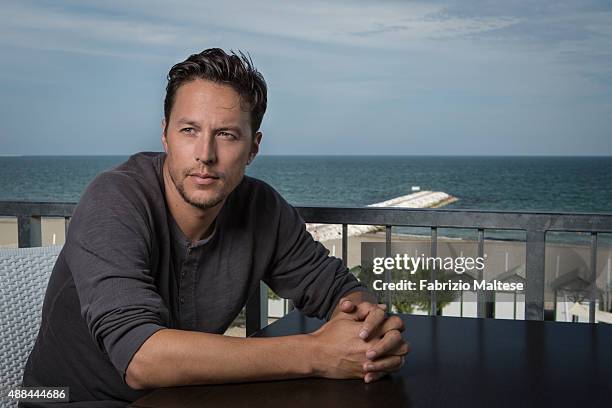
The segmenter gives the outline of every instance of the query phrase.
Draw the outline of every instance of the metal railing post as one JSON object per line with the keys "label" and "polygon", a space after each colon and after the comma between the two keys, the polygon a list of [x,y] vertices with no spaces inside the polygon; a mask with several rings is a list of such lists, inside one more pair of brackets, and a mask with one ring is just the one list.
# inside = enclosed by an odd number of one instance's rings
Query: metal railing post
{"label": "metal railing post", "polygon": [[590,288],[589,311],[589,323],[595,323],[596,310],[597,288],[597,255],[598,237],[596,232],[591,232],[590,265],[591,272],[590,283]]}
{"label": "metal railing post", "polygon": [[[392,231],[392,226],[385,226],[385,256],[390,258],[392,247],[391,249]],[[391,312],[392,300],[392,295],[390,290],[385,290],[385,298],[388,312]],[[392,281],[391,272],[390,270],[385,268],[385,280],[388,284]]]}
{"label": "metal railing post", "polygon": [[342,260],[345,266],[348,267],[348,225],[346,224],[342,224]]}
{"label": "metal railing post", "polygon": [[[431,248],[430,250],[432,259],[437,257],[437,227],[431,227]],[[430,315],[437,315],[437,293],[435,289],[430,292]],[[434,283],[436,281],[437,277],[436,263],[435,261],[433,267],[430,272],[430,282]]]}
{"label": "metal railing post", "polygon": [[545,268],[545,238],[546,232],[538,230],[526,230],[526,272],[525,295],[525,320],[544,320],[544,306]]}
{"label": "metal railing post", "polygon": [[20,215],[17,217],[18,221],[18,247],[22,248],[25,247],[38,247],[42,246],[41,216],[34,216]]}
{"label": "metal railing post", "polygon": [[263,282],[259,282],[255,291],[248,300],[246,306],[246,336],[248,337],[264,327],[268,325],[268,287]]}

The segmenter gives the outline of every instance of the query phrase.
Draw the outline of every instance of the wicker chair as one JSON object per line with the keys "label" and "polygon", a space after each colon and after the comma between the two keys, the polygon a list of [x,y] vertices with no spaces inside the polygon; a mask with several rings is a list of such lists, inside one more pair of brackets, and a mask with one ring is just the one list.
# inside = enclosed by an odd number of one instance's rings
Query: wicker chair
{"label": "wicker chair", "polygon": [[62,246],[48,246],[31,248],[0,248],[0,359],[1,363],[0,368],[0,395],[3,396],[0,406],[5,407],[18,405],[16,401],[11,401],[5,398],[9,389],[20,385],[26,361],[35,341],[40,324],[42,304],[49,277]]}

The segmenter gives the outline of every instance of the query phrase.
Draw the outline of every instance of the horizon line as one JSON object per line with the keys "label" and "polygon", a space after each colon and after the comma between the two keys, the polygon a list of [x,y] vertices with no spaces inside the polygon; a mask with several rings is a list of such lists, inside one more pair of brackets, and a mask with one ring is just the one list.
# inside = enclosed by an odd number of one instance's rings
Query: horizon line
{"label": "horizon line", "polygon": [[[404,155],[392,154],[292,154],[294,153],[284,154],[259,154],[258,157],[586,157],[612,157],[612,154],[520,154],[408,154]],[[21,157],[112,157],[129,157],[140,152],[135,153],[107,154],[0,154],[0,158]]]}

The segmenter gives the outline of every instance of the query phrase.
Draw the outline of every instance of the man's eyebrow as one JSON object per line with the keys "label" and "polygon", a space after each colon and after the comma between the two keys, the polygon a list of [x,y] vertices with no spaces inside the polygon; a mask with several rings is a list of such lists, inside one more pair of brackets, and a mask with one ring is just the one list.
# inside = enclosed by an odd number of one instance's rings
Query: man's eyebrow
{"label": "man's eyebrow", "polygon": [[177,121],[178,124],[194,126],[192,127],[199,127],[199,125],[197,121],[189,119],[190,118],[179,118]]}
{"label": "man's eyebrow", "polygon": [[214,132],[225,131],[233,131],[239,134],[243,133],[242,132],[240,127],[238,126],[226,125],[228,126],[220,126],[214,129],[216,131]]}

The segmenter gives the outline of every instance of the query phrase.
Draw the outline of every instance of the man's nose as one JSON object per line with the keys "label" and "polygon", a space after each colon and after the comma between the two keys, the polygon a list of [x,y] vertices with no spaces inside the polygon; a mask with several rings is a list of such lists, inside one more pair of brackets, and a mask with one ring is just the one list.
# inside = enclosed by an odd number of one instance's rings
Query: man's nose
{"label": "man's nose", "polygon": [[216,153],[216,141],[214,135],[201,135],[197,142],[195,146],[195,160],[207,164],[211,164],[216,162],[217,158]]}

